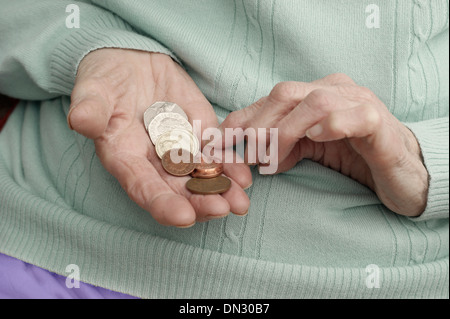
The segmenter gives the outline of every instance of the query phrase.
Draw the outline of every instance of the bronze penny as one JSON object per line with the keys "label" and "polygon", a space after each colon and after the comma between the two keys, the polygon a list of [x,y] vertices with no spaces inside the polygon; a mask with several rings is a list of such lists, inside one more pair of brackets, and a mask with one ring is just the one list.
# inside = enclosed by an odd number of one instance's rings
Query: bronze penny
{"label": "bronze penny", "polygon": [[[193,155],[189,151],[181,149],[174,149],[167,151],[163,154],[162,159],[162,165],[165,170],[170,174],[176,176],[184,176],[188,175],[193,172],[196,166],[193,160]],[[185,158],[187,154],[188,158]]]}
{"label": "bronze penny", "polygon": [[205,195],[212,194],[218,194],[226,192],[231,186],[231,180],[224,176],[220,176],[206,179],[200,178],[193,178],[189,180],[186,184],[187,189],[195,194],[201,194]]}
{"label": "bronze penny", "polygon": [[218,162],[211,159],[211,163],[206,162],[202,155],[201,163],[196,165],[196,166],[194,170],[191,174],[192,177],[199,178],[213,178],[218,176],[222,174],[223,172],[223,164]]}

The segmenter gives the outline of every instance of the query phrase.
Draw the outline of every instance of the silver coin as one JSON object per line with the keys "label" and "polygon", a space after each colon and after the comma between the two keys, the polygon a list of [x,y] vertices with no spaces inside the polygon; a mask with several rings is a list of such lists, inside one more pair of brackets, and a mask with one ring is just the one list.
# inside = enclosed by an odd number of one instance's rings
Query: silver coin
{"label": "silver coin", "polygon": [[161,113],[157,115],[150,123],[148,127],[148,132],[153,144],[155,144],[157,139],[161,134],[165,133],[174,129],[184,129],[192,132],[193,129],[190,123],[181,115],[177,113]]}
{"label": "silver coin", "polygon": [[176,113],[181,115],[187,120],[189,119],[188,118],[186,114],[181,107],[174,103],[168,102],[157,102],[153,104],[144,112],[144,124],[147,131],[148,127],[151,122],[156,116],[157,115],[161,113]]}
{"label": "silver coin", "polygon": [[158,138],[155,144],[157,155],[161,158],[168,151],[172,149],[179,148],[189,151],[195,157],[199,151],[199,141],[197,137],[189,130],[181,129],[174,129],[161,134]]}

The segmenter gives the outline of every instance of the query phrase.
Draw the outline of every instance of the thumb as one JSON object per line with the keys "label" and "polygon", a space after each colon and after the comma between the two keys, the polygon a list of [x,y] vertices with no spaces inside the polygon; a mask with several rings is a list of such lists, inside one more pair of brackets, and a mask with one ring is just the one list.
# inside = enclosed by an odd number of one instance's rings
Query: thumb
{"label": "thumb", "polygon": [[100,137],[105,131],[112,114],[113,107],[105,97],[97,92],[95,92],[91,89],[87,89],[86,85],[81,83],[76,85],[72,93],[71,99],[72,101],[70,109],[67,117],[67,121],[70,128],[87,137],[93,139]]}

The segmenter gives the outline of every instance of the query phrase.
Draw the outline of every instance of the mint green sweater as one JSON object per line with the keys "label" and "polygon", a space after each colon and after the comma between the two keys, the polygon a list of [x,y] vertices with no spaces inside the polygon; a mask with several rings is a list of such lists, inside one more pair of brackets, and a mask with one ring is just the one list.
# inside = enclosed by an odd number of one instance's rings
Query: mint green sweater
{"label": "mint green sweater", "polygon": [[[64,275],[68,264],[78,264],[82,281],[113,290],[147,298],[449,298],[449,223],[448,116],[449,112],[448,1],[378,0],[379,28],[371,28],[371,21],[377,21],[376,10],[366,10],[373,1],[263,0],[211,0],[180,1],[116,0],[68,1],[0,0],[0,92],[22,100],[0,134],[0,252]],[[261,176],[253,172],[254,184],[248,191],[252,207],[245,217],[231,215],[186,229],[162,226],[129,199],[118,183],[102,166],[96,156],[93,142],[67,128],[66,119],[77,66],[87,52],[104,47],[130,48],[169,54],[182,64],[223,119],[229,112],[247,106],[266,94],[280,81],[311,81],[336,72],[346,73],[360,85],[368,87],[387,105],[391,112],[411,129],[419,141],[430,177],[428,203],[425,211],[419,218],[406,218],[389,211],[368,188],[351,179],[311,161],[301,161],[290,171],[274,176]],[[67,28],[67,4],[77,4],[80,10],[80,28]]]}

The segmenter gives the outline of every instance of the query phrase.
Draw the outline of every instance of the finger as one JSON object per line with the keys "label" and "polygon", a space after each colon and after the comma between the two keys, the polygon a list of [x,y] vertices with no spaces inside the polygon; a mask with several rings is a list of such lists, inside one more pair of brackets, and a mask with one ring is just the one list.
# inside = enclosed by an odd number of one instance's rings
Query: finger
{"label": "finger", "polygon": [[245,163],[241,156],[236,152],[231,147],[223,149],[220,147],[214,147],[214,142],[210,142],[212,143],[207,144],[203,150],[202,156],[205,156],[205,158],[215,159],[218,163],[222,163],[223,165],[225,175],[226,175],[233,179],[240,187],[245,189],[251,186],[252,182],[252,175],[249,167]]}
{"label": "finger", "polygon": [[239,215],[243,215],[248,211],[250,203],[249,199],[244,190],[252,186],[252,175],[249,167],[245,164],[238,154],[231,149],[226,149],[219,152],[209,153],[204,154],[208,157],[214,158],[223,164],[223,174],[231,180],[231,186],[229,190],[221,194],[223,199],[227,200],[229,207],[229,212]]}
{"label": "finger", "polygon": [[188,101],[183,103],[184,109],[190,121],[193,126],[193,132],[198,138],[200,142],[200,150],[209,142],[206,137],[204,137],[203,133],[205,129],[212,128],[216,128],[219,126],[217,117],[210,103],[201,94],[197,101]]}
{"label": "finger", "polygon": [[[272,90],[258,112],[254,114],[253,118],[247,122],[248,136],[252,134],[256,136],[255,140],[250,141],[254,143],[247,143],[246,154],[246,162],[250,164],[258,164],[264,161],[265,153],[272,139],[270,129],[277,127],[279,122],[302,102],[313,91],[320,88],[317,84],[290,81],[278,83]],[[288,149],[285,149],[286,154],[288,154]]]}
{"label": "finger", "polygon": [[263,106],[260,111],[253,116],[248,126],[255,128],[268,128],[273,127],[293,109],[314,90],[319,89],[320,86],[310,83],[289,81],[287,82],[280,82],[272,89]]}
{"label": "finger", "polygon": [[234,180],[231,180],[232,185],[228,191],[222,194],[222,197],[227,200],[230,205],[230,211],[234,214],[242,216],[247,214],[250,206],[250,201],[247,194],[245,192]]}
{"label": "finger", "polygon": [[[216,141],[213,147],[219,147],[228,148],[236,144],[238,144],[244,141],[246,137],[245,132],[244,132],[247,127],[247,123],[251,121],[256,115],[264,104],[268,97],[263,97],[251,105],[240,110],[231,112],[219,126],[219,129],[222,133],[222,140]],[[234,136],[229,136],[231,132]],[[243,129],[240,131],[235,129]],[[228,136],[230,138],[225,138]]]}
{"label": "finger", "polygon": [[224,170],[224,174],[229,177],[237,183],[241,188],[245,189],[249,188],[252,184],[252,175],[249,167],[239,155],[231,148],[228,148],[222,151],[222,156],[221,161],[223,164]]}
{"label": "finger", "polygon": [[252,175],[249,166],[243,163],[224,163],[224,173],[236,182],[242,189],[246,189],[252,186]]}
{"label": "finger", "polygon": [[230,213],[230,204],[228,200],[224,198],[219,194],[209,195],[194,194],[189,191],[186,186],[186,183],[191,177],[179,177],[173,176],[167,173],[162,166],[161,162],[157,156],[153,148],[151,148],[149,159],[156,171],[170,188],[176,193],[181,195],[189,201],[190,206],[194,209],[196,221],[205,221],[226,216]]}
{"label": "finger", "polygon": [[[224,217],[230,213],[230,205],[229,201],[218,194],[208,195],[191,194],[186,188],[185,195],[189,200],[196,213],[196,220],[200,222]],[[185,179],[184,183],[187,181]]]}
{"label": "finger", "polygon": [[306,136],[312,140],[318,142],[333,141],[348,138],[362,138],[369,137],[376,133],[381,122],[381,117],[377,109],[371,105],[362,105],[357,107],[332,112],[327,116],[314,125],[306,131]]}
{"label": "finger", "polygon": [[97,82],[86,80],[78,83],[75,86],[71,96],[71,106],[67,118],[68,124],[70,128],[87,137],[93,139],[97,138],[102,135],[106,128],[113,112],[113,105],[106,96],[104,96],[103,88],[99,86]]}
{"label": "finger", "polygon": [[171,83],[168,87],[168,91],[165,92],[166,95],[174,97],[173,102],[181,106],[187,115],[192,125],[195,121],[199,121],[200,127],[194,126],[194,132],[201,142],[202,148],[208,141],[203,141],[201,133],[207,128],[218,128],[218,120],[213,108],[209,101],[206,98],[192,79],[182,67],[176,63],[171,63],[169,67],[172,68],[173,74],[177,74],[179,76],[174,76],[170,78]]}
{"label": "finger", "polygon": [[[300,161],[304,159],[310,159],[317,160],[317,158],[320,158],[323,151],[323,143],[317,143],[309,139],[301,139],[296,143],[291,145],[288,155],[284,159],[280,161],[276,161],[275,166],[272,162],[272,160],[278,160],[278,158],[269,156],[269,160],[263,164],[259,165],[258,169],[260,174],[267,174],[272,175],[281,173],[285,172],[289,170],[293,167]],[[274,169],[262,169],[268,165],[274,165]]]}
{"label": "finger", "polygon": [[209,102],[202,95],[196,100],[192,100],[183,102],[182,104],[187,115],[191,122],[191,123],[195,120],[200,120],[202,127],[202,131],[206,128],[214,127],[218,127],[218,120],[213,108]]}
{"label": "finger", "polygon": [[[182,194],[188,199],[195,211],[197,216],[197,221],[205,221],[207,220],[221,218],[227,215],[231,212],[235,214],[241,215],[245,214],[248,210],[250,203],[249,199],[243,188],[228,175],[225,172],[231,172],[235,173],[239,170],[233,167],[235,165],[226,165],[224,172],[227,177],[231,179],[231,186],[229,190],[222,194],[206,195],[193,194],[187,190],[185,186],[181,188]],[[167,176],[162,177],[172,186],[176,183],[181,183],[183,186],[189,179],[189,177],[180,179],[179,177]],[[244,167],[242,167],[241,167],[242,172]],[[247,166],[242,164],[240,165]],[[245,167],[248,170],[249,168]]]}
{"label": "finger", "polygon": [[310,127],[324,118],[332,111],[338,109],[349,107],[348,102],[338,95],[330,91],[322,89],[312,91],[298,106],[297,106],[281,120],[277,123],[278,135],[278,159],[280,163],[285,160],[292,150],[295,144],[301,139],[305,137],[306,131]]}
{"label": "finger", "polygon": [[[276,171],[271,174],[273,175],[278,174],[289,170],[293,167],[301,160],[300,156],[293,151],[280,163],[279,161]],[[260,173],[265,173],[261,171],[261,166],[260,165],[259,170]],[[294,146],[293,150],[296,148]]]}
{"label": "finger", "polygon": [[134,201],[141,207],[149,212],[154,219],[161,224],[180,227],[187,227],[194,224],[196,219],[195,211],[186,197],[176,193],[173,190],[162,178],[157,170],[145,156],[132,155],[128,154],[120,153],[102,144],[102,139],[96,141],[96,148],[100,159],[105,167],[119,182],[130,198]]}
{"label": "finger", "polygon": [[186,194],[190,202],[196,211],[197,217],[197,221],[204,221],[226,217],[230,212],[237,215],[245,215],[248,211],[250,205],[250,201],[244,190],[234,181],[230,177],[231,183],[231,188],[224,193],[213,195]]}
{"label": "finger", "polygon": [[314,81],[312,83],[319,85],[326,86],[337,86],[341,85],[345,86],[350,85],[356,85],[352,78],[347,75],[343,73],[333,73],[335,74],[330,74],[324,77]]}

